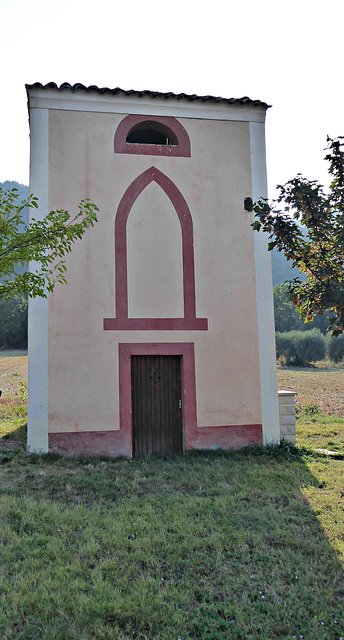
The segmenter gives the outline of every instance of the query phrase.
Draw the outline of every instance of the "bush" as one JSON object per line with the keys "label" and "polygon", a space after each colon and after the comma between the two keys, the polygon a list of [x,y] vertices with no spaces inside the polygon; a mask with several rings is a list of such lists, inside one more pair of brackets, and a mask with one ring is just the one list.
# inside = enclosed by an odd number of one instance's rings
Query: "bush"
{"label": "bush", "polygon": [[336,363],[341,362],[344,358],[344,334],[337,336],[330,336],[328,344],[328,353],[330,360]]}
{"label": "bush", "polygon": [[293,331],[281,333],[276,332],[276,352],[277,358],[283,356],[286,366],[298,366],[303,367],[307,366],[311,363],[325,358],[326,352],[325,343],[325,339],[318,329],[314,329],[310,331]]}
{"label": "bush", "polygon": [[318,405],[310,403],[311,404],[306,404],[304,407],[304,412],[307,417],[312,417],[316,416],[320,414],[320,409]]}

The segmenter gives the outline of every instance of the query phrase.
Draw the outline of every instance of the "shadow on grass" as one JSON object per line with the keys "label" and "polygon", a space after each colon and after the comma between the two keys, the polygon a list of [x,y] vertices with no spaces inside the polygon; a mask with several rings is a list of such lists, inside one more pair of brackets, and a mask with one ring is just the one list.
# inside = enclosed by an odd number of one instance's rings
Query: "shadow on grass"
{"label": "shadow on grass", "polygon": [[25,449],[26,445],[27,431],[27,423],[21,425],[17,428],[4,435],[0,439],[0,443],[5,442],[12,441],[16,443],[20,447]]}
{"label": "shadow on grass", "polygon": [[[55,456],[23,456],[22,450],[2,466],[1,484],[3,497],[5,568],[1,579],[7,605],[0,621],[1,638],[74,640],[78,638],[161,640],[196,638],[210,640],[219,638],[240,640],[302,637],[306,640],[337,640],[344,635],[343,613],[344,591],[343,568],[318,519],[322,509],[328,509],[326,482],[312,474],[308,463],[322,464],[322,458],[293,446],[281,445],[273,447],[255,447],[240,451],[190,452],[182,457],[163,459],[146,458],[131,460],[66,459]],[[310,490],[321,506],[314,511],[305,496]],[[24,439],[22,427],[15,436],[19,443]]]}
{"label": "shadow on grass", "polygon": [[23,424],[14,430],[11,426],[11,430],[0,437],[0,464],[8,462],[13,462],[14,460],[25,459],[26,451],[27,424]]}

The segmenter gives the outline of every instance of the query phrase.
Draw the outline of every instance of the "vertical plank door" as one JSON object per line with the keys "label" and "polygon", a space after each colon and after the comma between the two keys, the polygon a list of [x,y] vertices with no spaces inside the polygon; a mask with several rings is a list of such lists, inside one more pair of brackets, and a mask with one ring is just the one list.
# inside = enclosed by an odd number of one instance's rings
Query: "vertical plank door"
{"label": "vertical plank door", "polygon": [[183,454],[183,446],[182,417],[181,400],[181,356],[142,355],[144,356],[131,356],[132,410],[133,450],[133,456],[153,454],[159,456]]}

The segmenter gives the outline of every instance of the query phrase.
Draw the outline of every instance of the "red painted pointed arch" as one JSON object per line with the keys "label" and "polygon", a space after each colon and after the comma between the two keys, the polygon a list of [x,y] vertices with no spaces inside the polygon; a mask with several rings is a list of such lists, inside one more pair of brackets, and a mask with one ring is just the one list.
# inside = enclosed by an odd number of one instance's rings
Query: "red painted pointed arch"
{"label": "red painted pointed arch", "polygon": [[[191,214],[187,204],[183,196],[172,180],[154,166],[145,171],[133,181],[124,194],[118,207],[115,220],[115,276],[116,318],[104,318],[104,330],[138,329],[157,330],[176,330],[180,329],[207,330],[207,319],[196,317],[195,286],[193,237],[193,226]],[[128,217],[134,203],[145,188],[154,181],[161,187],[171,201],[176,212],[181,226],[182,244],[184,318],[128,318],[127,252],[127,242],[126,233]]]}

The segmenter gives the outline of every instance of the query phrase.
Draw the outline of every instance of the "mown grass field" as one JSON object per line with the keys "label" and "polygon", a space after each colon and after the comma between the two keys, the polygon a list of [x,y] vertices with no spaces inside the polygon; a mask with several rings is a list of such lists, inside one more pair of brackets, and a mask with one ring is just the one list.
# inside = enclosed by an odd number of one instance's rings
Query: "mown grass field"
{"label": "mown grass field", "polygon": [[[1,400],[0,478],[1,506],[0,638],[6,640],[174,640],[200,639],[267,640],[301,638],[308,640],[338,640],[344,637],[344,421],[343,417],[317,413],[321,397],[305,394],[311,383],[304,383],[303,371],[284,372],[293,375],[293,389],[298,383],[300,412],[297,428],[300,448],[254,449],[233,453],[196,452],[177,459],[95,460],[70,460],[47,456],[25,456],[25,358],[0,358],[0,387],[6,390]],[[325,457],[312,452],[316,447],[334,449],[338,457]],[[318,386],[330,384],[328,372],[321,371]]]}

